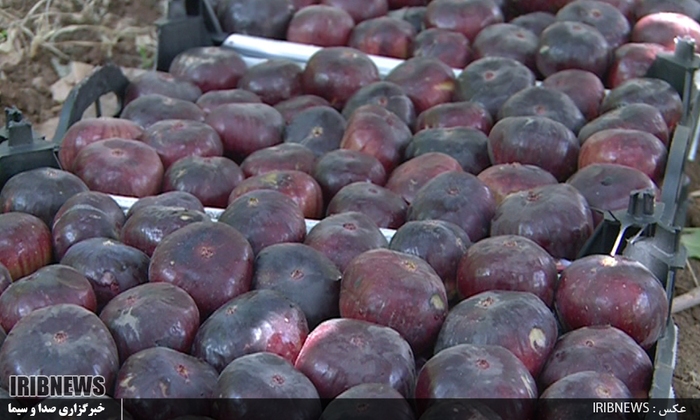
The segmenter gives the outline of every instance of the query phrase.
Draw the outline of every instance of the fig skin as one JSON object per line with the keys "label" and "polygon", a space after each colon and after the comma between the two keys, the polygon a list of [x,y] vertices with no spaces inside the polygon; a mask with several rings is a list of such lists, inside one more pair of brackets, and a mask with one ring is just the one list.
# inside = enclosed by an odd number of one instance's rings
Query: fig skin
{"label": "fig skin", "polygon": [[369,382],[387,384],[399,392],[405,398],[409,398],[415,379],[414,355],[409,345],[394,329],[364,321],[344,318],[335,318],[322,323],[309,334],[295,363],[295,368],[311,380],[314,384],[321,398],[332,399],[353,386]]}
{"label": "fig skin", "polygon": [[494,198],[489,188],[474,175],[464,172],[451,171],[442,173],[433,178],[419,190],[409,208],[407,216],[407,221],[435,219],[443,220],[455,223],[464,230],[472,241],[476,242],[487,236],[496,206]]}
{"label": "fig skin", "polygon": [[191,82],[200,88],[202,93],[218,90],[232,89],[236,87],[239,79],[246,73],[247,65],[239,54],[232,50],[219,47],[195,47],[182,52],[173,59],[169,68],[169,73],[184,80]]}
{"label": "fig skin", "polygon": [[82,148],[91,143],[110,138],[140,139],[145,130],[139,125],[126,119],[110,117],[99,117],[95,118],[85,118],[72,125],[66,132],[61,142],[58,155],[62,169],[73,172],[73,163],[76,156]]}
{"label": "fig skin", "polygon": [[[339,301],[341,317],[362,320],[389,327],[397,331],[411,346],[414,353],[419,355],[433,347],[448,311],[448,304],[445,287],[442,280],[427,262],[416,256],[387,249],[376,249],[362,253],[350,262],[343,272]],[[403,303],[409,300],[413,303],[410,307]]]}
{"label": "fig skin", "polygon": [[130,196],[139,198],[160,193],[164,169],[162,162],[155,149],[139,141],[115,138],[99,141],[83,148],[76,158],[74,165],[75,172],[85,183],[92,190],[110,194]]}
{"label": "fig skin", "polygon": [[321,4],[328,5],[345,10],[353,19],[358,24],[363,21],[374,18],[383,16],[387,14],[389,9],[388,0],[370,0],[362,2],[358,2],[354,0],[321,0],[319,1],[314,1]]}
{"label": "fig skin", "polygon": [[576,172],[567,182],[578,190],[586,199],[592,211],[594,224],[597,226],[604,218],[603,212],[623,210],[628,208],[630,194],[637,190],[654,190],[659,197],[658,188],[648,176],[637,169],[616,164],[604,163],[596,163],[587,166]]}
{"label": "fig skin", "polygon": [[149,282],[168,282],[185,290],[196,302],[200,312],[200,319],[204,320],[217,309],[231,299],[250,290],[254,255],[251,245],[242,234],[235,229],[223,223],[206,221],[192,224],[170,234],[155,249],[149,267]]}
{"label": "fig skin", "polygon": [[268,246],[280,243],[295,243],[302,242],[306,235],[306,226],[303,211],[290,197],[278,191],[263,189],[246,192],[233,200],[219,218],[219,222],[227,224],[239,231],[248,241],[256,255]]}
{"label": "fig skin", "polygon": [[4,331],[9,333],[20,320],[35,310],[58,304],[72,304],[80,306],[92,312],[96,310],[96,298],[90,282],[79,272],[71,267],[58,264],[54,264],[42,268],[28,276],[15,281],[0,295],[0,325]]}
{"label": "fig skin", "polygon": [[109,301],[119,294],[131,288],[147,282],[148,278],[148,268],[150,260],[146,254],[137,249],[111,239],[99,238],[93,238],[84,240],[70,248],[59,262],[63,265],[71,266],[83,274],[91,283],[97,299],[97,312],[99,313]]}
{"label": "fig skin", "polygon": [[644,349],[639,346],[629,335],[612,326],[594,326],[579,328],[560,336],[547,362],[538,379],[541,389],[545,389],[557,381],[571,374],[582,371],[595,371],[603,373],[610,373],[622,381],[628,387],[634,398],[648,399],[654,367],[651,359]]}
{"label": "fig skin", "polygon": [[528,292],[532,293],[538,297],[549,307],[553,306],[555,287],[558,277],[556,261],[548,252],[532,240],[521,236],[511,235],[501,235],[484,239],[472,245],[461,258],[456,271],[457,281],[457,287],[461,298],[468,298],[483,292],[494,290],[502,290]]}
{"label": "fig skin", "polygon": [[[643,264],[622,256],[593,255],[577,260],[562,272],[555,296],[555,308],[562,326],[567,330],[586,326],[603,325],[612,325],[627,333],[644,349],[650,349],[665,330],[669,304],[664,287]],[[590,312],[587,308],[595,308]]]}
{"label": "fig skin", "polygon": [[240,167],[233,160],[220,156],[205,157],[201,156],[192,156],[182,158],[169,167],[164,176],[162,191],[185,191],[197,197],[205,207],[225,208],[228,203],[228,198],[232,191],[244,180],[245,176]]}
{"label": "fig skin", "polygon": [[291,243],[284,243],[269,246],[256,255],[253,272],[252,289],[257,290],[270,289],[281,293],[300,307],[304,311],[310,331],[325,320],[339,317],[339,300],[340,282],[342,274],[333,261],[320,252],[305,244]]}
{"label": "fig skin", "polygon": [[453,69],[438,59],[427,57],[414,57],[408,59],[396,67],[384,79],[401,87],[413,102],[417,114],[439,104],[450,102],[456,87],[456,79]]}
{"label": "fig skin", "polygon": [[291,61],[282,59],[271,59],[256,65],[247,70],[239,80],[237,85],[238,89],[254,93],[262,102],[272,106],[284,101],[298,96],[302,93],[301,78],[302,68],[297,64]]}
{"label": "fig skin", "polygon": [[100,312],[100,317],[114,338],[118,349],[120,360],[123,363],[131,356],[145,349],[157,347],[166,347],[182,352],[188,352],[200,323],[199,311],[193,298],[179,287],[166,283],[146,283],[126,290],[111,300]]}
{"label": "fig skin", "polygon": [[164,420],[186,415],[201,415],[205,416],[210,414],[210,402],[213,397],[217,379],[217,373],[213,367],[198,359],[182,352],[166,347],[152,347],[134,354],[122,365],[117,376],[114,393],[115,398],[122,399],[123,408],[137,414],[137,420]]}
{"label": "fig skin", "polygon": [[611,61],[612,49],[603,35],[594,27],[584,23],[567,21],[558,21],[544,30],[540,36],[538,51],[536,55],[536,62],[537,68],[542,75],[547,77],[559,71],[569,69],[579,69],[591,72],[603,79]]}
{"label": "fig skin", "polygon": [[397,115],[378,105],[368,104],[357,109],[348,120],[346,128],[340,143],[340,149],[354,150],[362,152],[372,156],[379,160],[388,174],[400,163],[404,151],[412,136],[411,130]]}
{"label": "fig skin", "polygon": [[386,188],[367,182],[360,182],[347,185],[337,193],[329,202],[326,211],[326,215],[330,215],[342,213],[350,211],[355,211],[363,213],[370,217],[380,228],[396,229],[405,223],[405,217],[408,206],[405,200],[398,194]]}
{"label": "fig skin", "polygon": [[191,353],[221,372],[233,361],[248,354],[266,352],[280,356],[290,363],[294,363],[309,332],[307,321],[301,308],[279,292],[271,290],[253,290],[233,298],[218,309],[201,325],[193,342]]}
{"label": "fig skin", "polygon": [[405,60],[411,57],[412,47],[416,32],[413,26],[408,22],[384,16],[366,20],[358,24],[353,29],[348,40],[348,46],[355,48],[368,54]]}
{"label": "fig skin", "polygon": [[408,161],[424,154],[433,153],[443,153],[452,157],[459,163],[463,171],[476,175],[491,165],[488,149],[488,143],[489,139],[485,133],[477,129],[469,127],[454,127],[450,128],[427,128],[416,133],[407,146],[403,158]]}
{"label": "fig skin", "polygon": [[490,0],[471,0],[467,1],[455,0],[443,0],[430,2],[427,7],[425,17],[425,24],[427,28],[435,27],[449,30],[461,33],[472,43],[479,32],[490,25],[495,24],[502,23],[504,19],[503,13],[495,2]]}
{"label": "fig skin", "polygon": [[54,253],[56,260],[60,260],[71,247],[87,239],[98,237],[120,240],[120,231],[105,212],[90,206],[84,205],[79,205],[73,207],[56,220],[52,228],[53,245]]}
{"label": "fig skin", "polygon": [[374,222],[365,214],[357,212],[346,212],[326,217],[311,229],[306,236],[304,243],[321,252],[334,262],[342,273],[353,259],[364,252],[378,248],[388,248],[388,241]]}
{"label": "fig skin", "polygon": [[635,129],[653,134],[668,147],[670,139],[669,129],[660,111],[652,105],[641,103],[631,103],[611,110],[602,114],[598,117],[581,128],[578,135],[579,140],[582,144],[589,137],[596,132],[608,129]]}
{"label": "fig skin", "polygon": [[127,221],[123,227],[120,234],[122,242],[140,250],[150,257],[158,245],[169,235],[185,226],[202,221],[207,221],[211,218],[205,213],[198,210],[192,210],[182,207],[178,207],[158,205],[159,206],[148,206],[144,207],[127,219]]}
{"label": "fig skin", "polygon": [[21,172],[9,178],[0,191],[0,211],[4,213],[11,212],[21,212],[31,214],[39,218],[48,226],[52,226],[56,214],[63,204],[74,195],[88,191],[88,187],[80,178],[69,172],[53,168],[45,167]]}
{"label": "fig skin", "polygon": [[451,309],[441,328],[435,344],[434,353],[438,355],[441,350],[463,344],[484,344],[501,346],[512,352],[523,364],[534,378],[538,377],[556,343],[558,335],[558,325],[555,316],[542,300],[530,292],[498,290],[490,290],[472,296],[460,302]]}
{"label": "fig skin", "polygon": [[[586,417],[590,411],[590,404],[575,402],[566,399],[597,399],[605,400],[609,399],[619,401],[633,399],[632,394],[622,381],[610,374],[592,371],[582,371],[567,376],[554,383],[543,392],[538,403],[538,413],[542,418],[551,419],[561,419]],[[620,413],[605,414],[605,418],[624,419],[624,415]],[[568,401],[563,405],[561,401]]]}
{"label": "fig skin", "polygon": [[185,157],[194,156],[210,157],[223,155],[223,144],[217,132],[210,126],[201,122],[185,120],[164,120],[151,125],[142,136],[142,141],[156,150],[161,158],[165,171],[177,161]]}
{"label": "fig skin", "polygon": [[322,47],[341,47],[347,45],[352,31],[355,26],[352,16],[343,9],[321,4],[304,7],[296,12],[289,23],[286,36],[287,41],[297,43]]}
{"label": "fig skin", "polygon": [[259,190],[271,190],[280,192],[293,200],[300,208],[305,218],[314,219],[319,219],[323,216],[324,199],[322,191],[320,186],[313,177],[304,172],[293,170],[275,170],[260,175],[245,179],[232,190],[228,200],[229,204],[239,197],[252,191]]}
{"label": "fig skin", "polygon": [[148,95],[156,94],[165,96],[169,98],[191,102],[195,102],[202,93],[201,89],[194,83],[168,72],[151,70],[134,77],[126,88],[124,102],[125,106],[139,98]]}
{"label": "fig skin", "polygon": [[495,198],[497,204],[500,204],[508,194],[525,190],[544,185],[550,185],[558,183],[557,179],[551,174],[545,170],[537,166],[517,163],[510,163],[508,164],[497,164],[487,168],[478,174],[478,178],[490,188]]}
{"label": "fig skin", "polygon": [[113,198],[107,194],[95,191],[88,191],[77,194],[66,200],[56,214],[55,219],[57,220],[66,212],[75,206],[82,205],[90,206],[102,211],[107,215],[109,219],[117,229],[121,229],[126,219],[125,213]]}
{"label": "fig skin", "polygon": [[53,251],[51,231],[41,219],[26,213],[16,212],[0,213],[0,263],[8,270],[13,281],[31,274],[52,262],[53,258]]}
{"label": "fig skin", "polygon": [[341,110],[354,93],[363,87],[380,80],[379,70],[366,54],[356,49],[347,47],[328,47],[320,50],[310,57],[302,75],[302,84],[304,93],[319,96],[325,99],[336,109]]}
{"label": "fig skin", "polygon": [[591,211],[585,197],[569,184],[555,184],[542,186],[508,195],[497,208],[491,224],[491,236],[510,234],[519,234],[533,240],[555,258],[574,259],[593,232],[594,226]]}
{"label": "fig skin", "polygon": [[452,157],[443,153],[435,152],[420,155],[408,160],[395,169],[391,174],[385,186],[389,190],[399,195],[410,205],[413,201],[418,190],[424,185],[436,176],[445,172],[461,172],[462,168],[458,161]]}
{"label": "fig skin", "polygon": [[419,372],[415,387],[414,395],[418,403],[419,412],[423,411],[431,405],[437,403],[442,399],[491,399],[497,396],[501,399],[485,400],[486,405],[505,419],[520,420],[530,419],[538,393],[535,381],[525,366],[513,353],[501,346],[487,345],[461,344],[444,350],[432,357]]}
{"label": "fig skin", "polygon": [[401,226],[394,234],[389,244],[389,249],[419,257],[427,262],[435,271],[444,283],[448,301],[453,302],[457,297],[456,280],[459,261],[472,244],[470,239],[463,229],[453,223],[440,220],[410,221]]}
{"label": "fig skin", "polygon": [[538,166],[550,173],[559,181],[564,181],[576,172],[580,148],[580,144],[573,131],[563,124],[552,119],[542,116],[516,116],[503,118],[495,124],[489,135],[488,142],[488,151],[492,164],[499,164],[519,163]]}
{"label": "fig skin", "polygon": [[145,129],[151,125],[160,121],[170,119],[181,119],[198,121],[203,122],[205,118],[205,114],[203,110],[193,102],[180,99],[172,98],[159,94],[148,94],[135,99],[123,108],[120,118],[129,120],[139,125]]}
{"label": "fig skin", "polygon": [[340,149],[324,154],[317,162],[312,175],[322,188],[323,194],[328,202],[341,188],[354,182],[370,182],[380,186],[384,186],[386,181],[386,171],[380,161],[376,157],[354,150]]}
{"label": "fig skin", "polygon": [[118,352],[113,339],[108,330],[96,315],[83,307],[71,304],[58,304],[33,311],[18,322],[5,340],[0,351],[0,367],[2,386],[8,388],[9,375],[27,375],[41,372],[46,375],[99,375],[105,378],[106,393],[111,396],[119,365]]}
{"label": "fig skin", "polygon": [[499,111],[505,102],[516,93],[526,88],[535,86],[536,78],[535,73],[523,64],[513,59],[505,57],[486,57],[474,61],[467,65],[457,78],[457,85],[453,97],[453,101],[472,101],[480,104],[488,110],[493,118],[497,119]]}
{"label": "fig skin", "polygon": [[682,117],[683,110],[682,101],[677,91],[667,82],[660,79],[648,78],[638,78],[630,79],[613,89],[607,94],[601,105],[600,113],[605,113],[630,104],[644,103],[653,106],[659,110],[663,117],[670,132],[672,132]]}
{"label": "fig skin", "polygon": [[225,154],[235,161],[239,162],[255,151],[282,143],[285,123],[281,114],[275,109],[269,105],[261,103],[233,103],[219,106],[212,110],[206,118],[205,122],[214,128],[222,140]]}
{"label": "fig skin", "polygon": [[409,127],[413,127],[416,119],[416,115],[415,108],[411,100],[400,86],[394,83],[383,80],[368,85],[358,90],[347,102],[342,110],[342,114],[346,119],[350,118],[357,109],[365,105],[372,104],[381,106],[394,113]]}
{"label": "fig skin", "polygon": [[246,177],[251,177],[278,170],[297,170],[311,175],[316,165],[317,158],[313,151],[307,147],[300,144],[288,143],[284,143],[279,145],[266,148],[255,152],[250,155],[241,163],[240,167]]}
{"label": "fig skin", "polygon": [[294,13],[295,9],[293,2],[289,0],[260,0],[254,1],[238,0],[219,1],[214,7],[215,12],[221,24],[222,30],[226,33],[236,33],[273,39],[284,40],[287,27]]}
{"label": "fig skin", "polygon": [[427,57],[436,58],[452,68],[461,69],[465,67],[472,61],[473,57],[472,51],[469,40],[464,35],[460,33],[438,28],[429,28],[419,32],[416,36],[413,43],[413,57]]}
{"label": "fig skin", "polygon": [[447,128],[464,127],[477,129],[488,135],[494,123],[492,116],[484,106],[474,102],[463,101],[436,105],[418,115],[415,126],[415,131],[418,132],[425,129],[438,128]]}
{"label": "fig skin", "polygon": [[232,103],[262,103],[262,99],[255,93],[242,89],[229,89],[227,90],[221,90],[211,91],[204,94],[198,99],[196,103],[203,111],[206,117],[213,109],[219,106]]}
{"label": "fig skin", "polygon": [[284,136],[284,143],[297,144],[307,147],[313,152],[316,157],[322,156],[326,153],[338,149],[345,131],[347,123],[346,119],[340,112],[329,106],[318,106],[309,108],[299,112],[289,121],[285,128]]}
{"label": "fig skin", "polygon": [[322,404],[318,393],[310,379],[283,358],[267,351],[241,356],[232,362],[222,371],[216,384],[214,395],[216,399],[213,403],[214,416],[217,420],[236,419],[267,419],[276,418],[280,412],[285,413],[285,418],[304,420],[316,420],[321,416]]}
{"label": "fig skin", "polygon": [[204,207],[198,198],[189,193],[181,191],[171,191],[152,196],[144,197],[136,201],[129,209],[126,214],[126,219],[128,219],[143,208],[154,206],[179,207],[188,210],[198,211],[204,213],[205,211]]}

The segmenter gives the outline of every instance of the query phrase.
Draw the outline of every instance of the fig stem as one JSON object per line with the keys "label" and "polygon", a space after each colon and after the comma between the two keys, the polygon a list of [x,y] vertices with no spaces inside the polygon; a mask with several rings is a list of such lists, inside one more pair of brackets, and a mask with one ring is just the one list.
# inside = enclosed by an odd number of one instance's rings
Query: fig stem
{"label": "fig stem", "polygon": [[695,287],[688,292],[673,299],[672,304],[672,315],[694,307],[700,304],[700,287]]}

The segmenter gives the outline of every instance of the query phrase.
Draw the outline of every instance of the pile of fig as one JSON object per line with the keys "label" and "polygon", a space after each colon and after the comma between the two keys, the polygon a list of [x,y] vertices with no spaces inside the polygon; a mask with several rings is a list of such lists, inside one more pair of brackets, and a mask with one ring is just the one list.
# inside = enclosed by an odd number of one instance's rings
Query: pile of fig
{"label": "pile of fig", "polygon": [[[606,213],[626,209],[630,193],[639,190],[661,191],[673,132],[683,118],[682,98],[667,81],[645,77],[658,52],[672,52],[677,35],[700,41],[700,7],[695,1],[337,0],[220,0],[211,2],[224,30],[323,47],[304,64],[274,58],[249,67],[235,51],[218,47],[197,47],[178,54],[168,72],[147,71],[130,80],[120,117],[87,118],[71,126],[61,141],[60,169],[40,168],[16,174],[0,190],[0,328],[0,388],[7,389],[11,375],[99,375],[105,378],[108,398],[123,399],[125,411],[138,420],[269,418],[282,410],[291,419],[390,418],[566,419],[573,415],[557,402],[571,398],[647,399],[652,384],[654,347],[666,330],[670,303],[663,284],[642,264],[621,255],[583,255],[582,251]],[[383,78],[370,54],[405,59]],[[122,210],[113,196],[135,197],[135,205]],[[169,398],[166,409],[152,402],[154,398]]]}

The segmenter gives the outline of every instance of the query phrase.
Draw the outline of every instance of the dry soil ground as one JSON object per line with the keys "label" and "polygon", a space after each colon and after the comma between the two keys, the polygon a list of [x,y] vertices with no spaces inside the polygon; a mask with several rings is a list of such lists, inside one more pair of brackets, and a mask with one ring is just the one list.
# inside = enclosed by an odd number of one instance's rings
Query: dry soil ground
{"label": "dry soil ground", "polygon": [[[60,78],[71,72],[70,62],[76,61],[96,65],[111,61],[128,68],[151,68],[155,48],[155,21],[164,15],[164,0],[0,0],[0,107],[17,106],[42,135],[53,138],[52,124],[41,124],[56,118],[60,111],[65,94],[65,85],[54,85]],[[680,330],[679,349],[674,385],[677,396],[685,398],[700,398],[700,306],[675,315],[674,319]],[[680,273],[676,294],[684,293],[696,285],[688,269]],[[691,191],[700,189],[700,163],[689,163],[687,170],[692,180]],[[700,226],[700,200],[691,204],[689,226]],[[690,261],[694,271],[700,274],[700,261]]]}

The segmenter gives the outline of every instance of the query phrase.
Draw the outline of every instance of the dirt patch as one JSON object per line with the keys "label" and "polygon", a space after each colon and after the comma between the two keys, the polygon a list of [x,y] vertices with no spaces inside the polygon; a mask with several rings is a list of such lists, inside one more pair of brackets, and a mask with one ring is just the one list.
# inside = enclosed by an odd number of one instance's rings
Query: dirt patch
{"label": "dirt patch", "polygon": [[[140,68],[151,68],[154,60],[156,27],[153,23],[164,15],[165,0],[89,0],[85,1],[63,0],[32,2],[24,0],[7,0],[0,16],[0,30],[5,30],[13,42],[15,49],[22,49],[23,55],[13,51],[0,55],[0,108],[16,106],[32,124],[38,124],[58,115],[63,104],[53,98],[50,87],[61,77],[72,59],[97,66],[112,62],[123,67]],[[52,39],[52,30],[66,27],[83,28],[57,35]],[[20,24],[18,17],[22,17],[27,21]],[[101,28],[111,28],[108,33]],[[25,34],[25,30],[34,35]],[[44,16],[48,23],[43,22]]]}
{"label": "dirt patch", "polygon": [[[679,341],[677,365],[674,374],[674,390],[679,398],[700,398],[700,359],[697,354],[700,349],[700,307],[695,307],[674,315],[674,321],[679,328]],[[687,268],[679,273],[675,290],[676,296],[686,292],[697,286],[693,274],[700,275],[700,261],[692,259],[689,262],[691,269]],[[700,190],[700,162],[689,162],[686,167],[686,172],[691,179],[690,191]],[[688,226],[700,226],[700,200],[696,200],[689,206],[688,219]]]}

